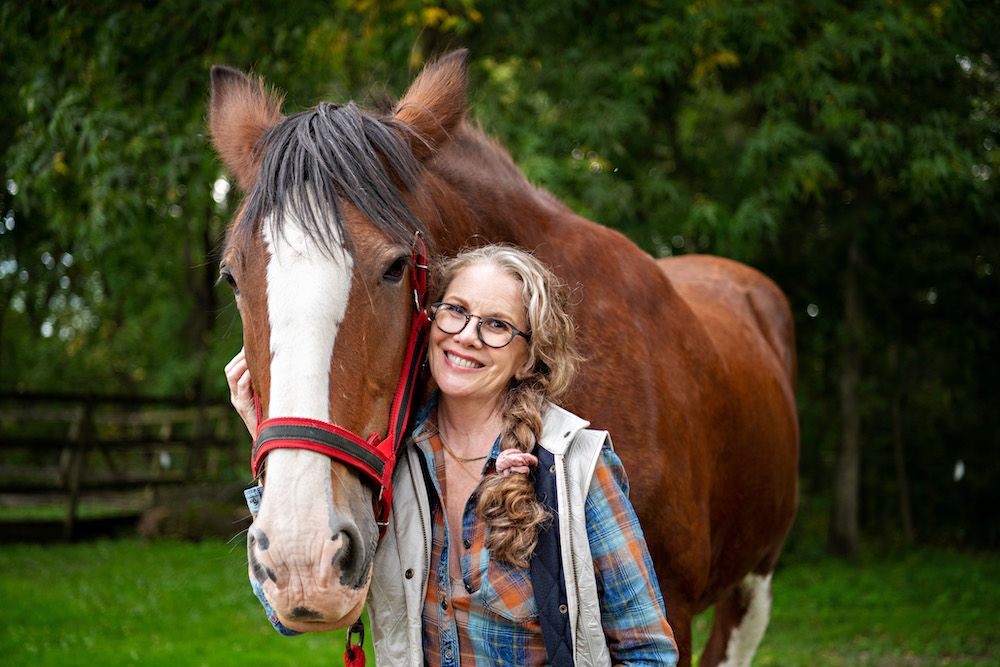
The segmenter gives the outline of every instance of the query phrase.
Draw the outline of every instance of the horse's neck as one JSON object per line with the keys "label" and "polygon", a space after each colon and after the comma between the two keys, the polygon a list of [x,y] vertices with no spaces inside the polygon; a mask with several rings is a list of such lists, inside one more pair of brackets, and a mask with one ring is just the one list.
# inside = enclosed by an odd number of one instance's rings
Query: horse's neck
{"label": "horse's neck", "polygon": [[438,250],[449,255],[470,244],[505,242],[532,248],[542,241],[553,223],[575,217],[560,201],[530,184],[503,149],[494,144],[477,130],[465,127],[436,159],[432,169],[436,185],[434,197],[438,207],[437,223],[432,230]]}

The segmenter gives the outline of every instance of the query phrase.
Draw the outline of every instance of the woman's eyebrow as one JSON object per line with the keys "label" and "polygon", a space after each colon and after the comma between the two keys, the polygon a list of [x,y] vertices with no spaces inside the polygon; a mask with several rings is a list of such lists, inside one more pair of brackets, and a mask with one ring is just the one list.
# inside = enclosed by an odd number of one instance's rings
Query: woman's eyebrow
{"label": "woman's eyebrow", "polygon": [[464,307],[468,308],[468,301],[461,297],[456,295],[445,294],[441,299],[441,301],[446,303],[450,303]]}
{"label": "woman's eyebrow", "polygon": [[[475,315],[485,318],[500,319],[512,324],[515,322],[515,316],[502,310],[498,311],[489,311],[481,313],[471,313]],[[461,306],[471,312],[471,307],[468,301],[460,296],[456,295],[446,295],[442,299],[442,301]]]}

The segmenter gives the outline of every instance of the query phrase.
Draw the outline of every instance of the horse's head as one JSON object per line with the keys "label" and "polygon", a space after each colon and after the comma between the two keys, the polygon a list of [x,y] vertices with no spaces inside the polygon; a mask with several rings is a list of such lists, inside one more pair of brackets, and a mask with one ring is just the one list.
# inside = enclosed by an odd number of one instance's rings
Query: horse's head
{"label": "horse's head", "polygon": [[[279,101],[259,81],[229,68],[213,67],[209,124],[214,145],[247,196],[229,231],[220,273],[235,289],[253,384],[264,418],[293,417],[332,423],[366,439],[372,432],[384,437],[415,311],[409,266],[416,233],[435,215],[422,163],[431,158],[463,121],[466,104],[464,51],[441,58],[421,74],[392,113],[381,117],[363,113],[352,103],[341,107],[324,104],[299,114],[283,117]],[[379,534],[372,503],[377,490],[355,470],[321,454],[303,449],[276,449],[267,454],[262,505],[248,536],[249,567],[283,624],[299,631],[324,630],[347,626],[361,614]]]}

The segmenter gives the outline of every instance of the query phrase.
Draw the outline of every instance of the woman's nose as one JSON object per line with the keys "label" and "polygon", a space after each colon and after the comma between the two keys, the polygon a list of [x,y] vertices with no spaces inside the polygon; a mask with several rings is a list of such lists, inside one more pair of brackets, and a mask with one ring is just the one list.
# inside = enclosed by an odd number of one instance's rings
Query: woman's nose
{"label": "woman's nose", "polygon": [[479,320],[474,316],[470,316],[470,319],[464,328],[455,335],[457,341],[461,344],[466,346],[477,347],[482,344],[478,336],[478,328]]}

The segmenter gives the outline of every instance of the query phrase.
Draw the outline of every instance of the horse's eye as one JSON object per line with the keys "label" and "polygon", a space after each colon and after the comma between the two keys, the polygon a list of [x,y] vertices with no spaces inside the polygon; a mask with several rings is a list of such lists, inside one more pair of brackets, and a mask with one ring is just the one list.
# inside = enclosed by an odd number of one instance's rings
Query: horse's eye
{"label": "horse's eye", "polygon": [[398,283],[402,280],[407,264],[407,257],[399,257],[388,266],[383,275],[383,280],[393,283]]}
{"label": "horse's eye", "polygon": [[223,266],[220,270],[220,277],[219,281],[225,280],[234,291],[237,296],[239,295],[239,288],[236,280],[231,271],[227,267]]}

